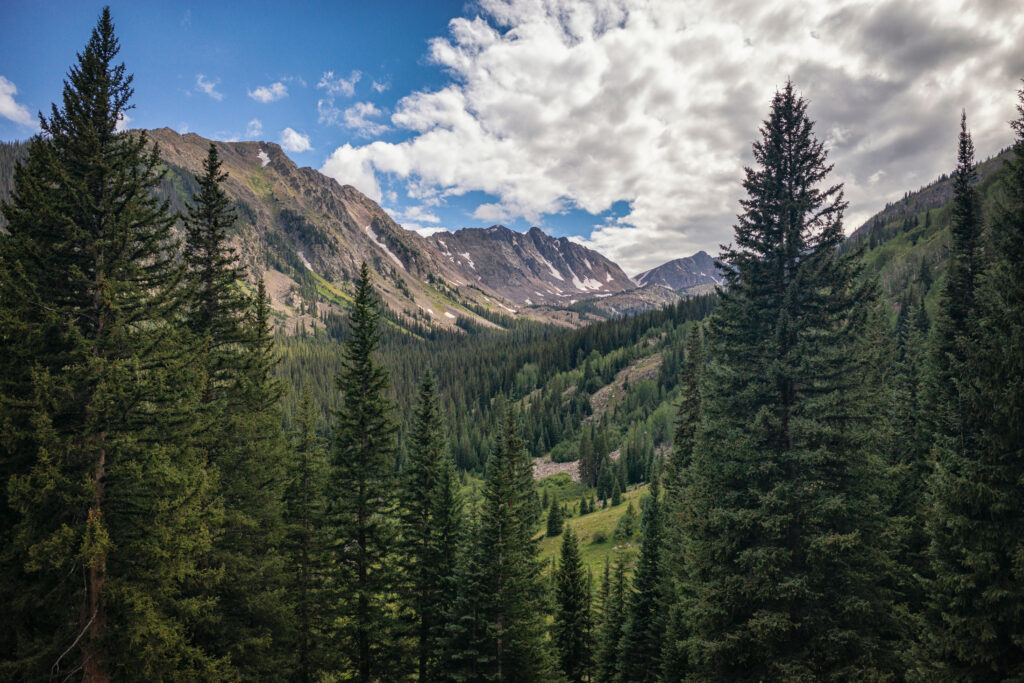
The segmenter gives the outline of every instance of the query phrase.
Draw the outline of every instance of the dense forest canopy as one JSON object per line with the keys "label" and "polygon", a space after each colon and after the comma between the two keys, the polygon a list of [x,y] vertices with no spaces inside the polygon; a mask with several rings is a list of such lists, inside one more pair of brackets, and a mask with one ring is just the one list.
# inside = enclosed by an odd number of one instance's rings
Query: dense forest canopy
{"label": "dense forest canopy", "polygon": [[262,280],[247,272],[230,238],[246,211],[227,198],[222,157],[214,143],[179,204],[166,195],[169,169],[145,132],[117,129],[134,93],[107,8],[65,80],[63,96],[28,145],[5,145],[0,270],[0,592],[6,623],[0,634],[0,672],[5,680],[447,681],[1020,680],[1024,673],[1024,88],[1010,150],[978,169],[966,113],[962,116],[953,174],[844,239],[845,200],[805,101],[792,81],[776,92],[753,148],[732,242],[719,255],[725,286],[663,308],[571,329],[508,317],[446,329],[402,324],[379,294],[381,274],[363,262],[340,312],[310,329],[280,329]]}

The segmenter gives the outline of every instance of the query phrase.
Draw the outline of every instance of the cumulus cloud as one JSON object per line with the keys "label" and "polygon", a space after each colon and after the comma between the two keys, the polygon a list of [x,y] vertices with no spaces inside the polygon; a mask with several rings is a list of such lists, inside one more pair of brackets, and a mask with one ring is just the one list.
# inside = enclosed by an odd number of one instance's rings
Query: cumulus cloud
{"label": "cumulus cloud", "polygon": [[400,211],[390,212],[394,216],[403,220],[412,221],[418,223],[440,223],[441,219],[436,214],[432,213],[424,207],[415,205],[406,208]]}
{"label": "cumulus cloud", "polygon": [[373,80],[371,84],[372,88],[378,93],[382,93],[387,90],[390,86],[387,82],[383,82],[375,80]]}
{"label": "cumulus cloud", "polygon": [[296,153],[310,151],[313,149],[311,145],[309,136],[300,133],[287,126],[281,133],[280,144],[285,151]]}
{"label": "cumulus cloud", "polygon": [[253,99],[264,104],[273,102],[287,97],[288,93],[287,87],[282,82],[278,81],[266,86],[261,86],[248,92],[248,96]]}
{"label": "cumulus cloud", "polygon": [[223,100],[224,96],[222,93],[216,90],[216,86],[220,83],[220,79],[209,80],[202,74],[197,74],[195,87],[196,91],[205,93],[215,100],[219,101]]}
{"label": "cumulus cloud", "polygon": [[334,97],[339,95],[348,96],[353,96],[356,83],[360,80],[362,75],[360,71],[354,69],[347,79],[339,76],[336,77],[333,71],[324,72],[322,77],[316,87],[325,90],[328,96]]}
{"label": "cumulus cloud", "polygon": [[115,125],[115,130],[120,133],[129,129],[129,125],[133,119],[122,111],[119,115],[118,119]]}
{"label": "cumulus cloud", "polygon": [[247,127],[246,136],[251,139],[259,138],[263,132],[263,126],[261,121],[257,118],[253,118],[248,124]]}
{"label": "cumulus cloud", "polygon": [[402,227],[408,230],[414,231],[425,237],[429,236],[436,233],[449,231],[447,228],[439,226],[425,226],[414,223],[404,222],[400,223]]}
{"label": "cumulus cloud", "polygon": [[341,146],[325,161],[322,171],[379,198],[379,173],[407,182],[411,195],[427,199],[480,191],[495,196],[473,212],[482,223],[521,217],[535,223],[573,208],[601,215],[617,201],[629,205],[626,214],[600,223],[580,240],[602,251],[633,273],[730,240],[742,190],[739,183],[774,90],[790,77],[808,101],[819,139],[825,139],[851,205],[846,221],[850,230],[890,200],[929,181],[954,165],[959,109],[965,106],[980,156],[992,153],[1009,143],[1016,87],[1024,69],[1016,37],[1024,33],[1024,14],[995,3],[961,4],[956,1],[851,0],[823,3],[813,0],[747,0],[731,3],[703,0],[656,3],[639,0],[479,0],[480,17],[452,19],[448,36],[431,40],[428,58],[448,73],[449,82],[436,90],[411,93],[398,102],[390,122],[411,135],[404,142]]}
{"label": "cumulus cloud", "polygon": [[366,138],[379,135],[387,130],[389,126],[369,119],[382,117],[383,112],[371,102],[358,102],[344,111],[344,124]]}
{"label": "cumulus cloud", "polygon": [[12,121],[33,129],[34,130],[38,128],[38,123],[26,107],[15,100],[15,95],[17,95],[17,88],[14,83],[0,75],[0,115]]}

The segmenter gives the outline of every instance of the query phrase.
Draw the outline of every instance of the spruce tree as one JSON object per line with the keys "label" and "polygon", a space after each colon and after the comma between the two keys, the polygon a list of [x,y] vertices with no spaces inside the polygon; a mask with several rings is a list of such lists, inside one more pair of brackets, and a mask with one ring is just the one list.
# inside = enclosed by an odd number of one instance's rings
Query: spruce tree
{"label": "spruce tree", "polygon": [[884,583],[886,567],[877,448],[871,429],[882,408],[860,380],[867,364],[860,341],[874,297],[872,284],[859,285],[851,256],[841,256],[843,199],[841,185],[823,185],[830,170],[822,143],[815,139],[804,101],[789,82],[773,99],[770,114],[752,151],[758,167],[747,169],[734,244],[721,253],[727,287],[720,294],[708,337],[710,363],[687,489],[691,507],[682,538],[688,557],[687,576],[695,596],[686,618],[691,629],[686,653],[697,677],[717,679],[855,678],[885,675],[892,666],[881,641],[892,626]]}
{"label": "spruce tree", "polygon": [[185,600],[181,587],[197,575],[196,559],[209,548],[210,482],[200,454],[192,446],[201,376],[181,329],[181,270],[169,207],[152,196],[161,182],[160,159],[143,132],[117,133],[116,125],[130,107],[132,77],[115,61],[119,48],[109,10],[104,9],[90,38],[65,80],[62,105],[40,120],[42,133],[31,141],[27,161],[16,169],[13,199],[2,207],[8,230],[0,236],[0,394],[0,467],[7,483],[3,530],[3,594],[6,608],[3,677],[36,680],[80,676],[87,680],[177,678],[215,679],[224,673],[213,659],[194,645],[189,628],[197,612],[209,606]]}
{"label": "spruce tree", "polygon": [[621,555],[616,558],[611,584],[606,583],[602,590],[606,592],[601,623],[598,636],[596,664],[598,681],[613,683],[619,680],[620,645],[628,616],[629,579],[626,574],[626,559]]}
{"label": "spruce tree", "polygon": [[222,171],[216,146],[211,143],[185,222],[186,285],[189,297],[186,318],[206,374],[199,442],[218,484],[225,515],[214,535],[214,546],[206,563],[217,583],[205,590],[217,597],[217,609],[209,611],[198,638],[212,651],[232,660],[244,678],[263,678],[280,671],[290,657],[285,634],[292,618],[282,597],[285,568],[280,548],[284,533],[282,505],[285,453],[280,402],[284,388],[273,376],[277,360],[274,353],[269,306],[262,281],[254,300],[243,295],[243,272],[229,243],[227,231],[238,219],[222,186],[227,174]]}
{"label": "spruce tree", "polygon": [[702,387],[705,359],[702,327],[696,326],[690,332],[687,338],[679,405],[676,418],[673,446],[665,465],[664,526],[664,547],[662,555],[665,594],[664,607],[666,622],[665,643],[662,652],[663,677],[668,680],[681,680],[689,669],[685,645],[689,632],[687,614],[693,597],[687,574],[688,560],[683,536],[684,522],[689,516],[687,491],[696,435],[702,416]]}
{"label": "spruce tree", "polygon": [[[937,670],[927,674],[957,680],[1017,680],[1024,677],[1024,541],[1024,515],[1020,506],[1024,489],[1024,433],[1020,418],[1024,413],[1024,364],[1019,347],[1024,328],[1024,121],[1024,94],[1021,90],[1013,157],[1007,164],[991,217],[993,262],[973,282],[980,228],[975,222],[969,137],[962,128],[958,169],[954,176],[954,244],[944,305],[937,320],[937,374],[947,392],[938,405],[940,422],[936,469],[930,489],[934,516],[929,523],[932,541],[934,618],[931,622],[931,641]],[[968,296],[977,308],[964,310],[963,297]]]}
{"label": "spruce tree", "polygon": [[661,672],[661,653],[665,634],[664,585],[661,556],[663,540],[663,524],[658,484],[656,480],[652,483],[650,495],[646,498],[641,523],[642,538],[640,556],[627,602],[627,617],[620,644],[619,681],[651,682],[659,680]]}
{"label": "spruce tree", "polygon": [[577,536],[570,525],[564,532],[556,575],[555,596],[555,612],[552,628],[552,636],[561,670],[570,683],[579,683],[590,678],[593,661],[593,623],[590,588],[580,557]]}
{"label": "spruce tree", "polygon": [[447,451],[439,402],[432,373],[428,370],[421,384],[409,441],[399,500],[399,515],[401,523],[401,539],[398,548],[403,571],[402,601],[407,611],[411,634],[415,641],[415,661],[418,680],[435,680],[434,671],[440,656],[440,639],[445,629],[444,606],[450,604],[455,567],[455,551],[459,529],[460,505],[453,465]]}
{"label": "spruce tree", "polygon": [[532,534],[536,520],[536,495],[532,475],[532,465],[521,437],[517,418],[511,407],[504,410],[495,445],[488,460],[478,528],[460,577],[460,608],[452,622],[465,636],[453,645],[459,650],[451,656],[456,663],[454,674],[456,680],[530,681],[543,679],[550,673],[551,665],[544,619],[547,588],[544,583],[538,545]]}
{"label": "spruce tree", "polygon": [[389,656],[395,619],[392,593],[396,584],[393,553],[395,542],[396,442],[391,403],[387,396],[390,378],[374,357],[380,341],[378,304],[374,295],[368,265],[362,264],[349,317],[350,331],[344,343],[342,367],[336,381],[343,403],[336,412],[331,457],[329,520],[333,537],[333,559],[337,634],[336,643],[344,674],[366,682],[385,676],[393,663]]}
{"label": "spruce tree", "polygon": [[284,515],[286,534],[284,547],[290,570],[287,588],[294,611],[293,639],[295,647],[294,679],[307,683],[316,680],[326,663],[325,638],[328,628],[325,600],[327,571],[326,487],[328,468],[325,450],[317,431],[310,390],[307,384],[303,392],[296,427],[293,433],[284,499],[285,503]]}
{"label": "spruce tree", "polygon": [[556,500],[552,499],[548,513],[546,531],[547,536],[551,537],[561,535],[564,522],[564,515],[561,507]]}

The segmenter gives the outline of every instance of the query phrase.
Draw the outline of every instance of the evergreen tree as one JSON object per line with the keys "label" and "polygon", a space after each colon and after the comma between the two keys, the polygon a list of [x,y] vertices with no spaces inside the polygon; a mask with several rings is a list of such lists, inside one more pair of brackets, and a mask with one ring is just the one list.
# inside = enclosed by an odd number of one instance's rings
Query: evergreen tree
{"label": "evergreen tree", "polygon": [[821,186],[830,170],[822,143],[815,139],[804,101],[789,82],[773,99],[770,115],[753,150],[758,167],[746,169],[744,210],[735,229],[736,244],[721,253],[727,288],[721,292],[708,337],[710,364],[687,490],[692,512],[684,523],[688,581],[693,591],[687,654],[697,677],[717,679],[795,679],[883,676],[893,666],[881,642],[892,627],[887,593],[882,589],[886,568],[877,445],[871,429],[882,409],[860,381],[867,365],[860,340],[875,293],[871,284],[858,285],[851,257],[836,253],[843,238],[841,218],[845,206],[841,186]]}
{"label": "evergreen tree", "polygon": [[[244,343],[243,321],[248,304],[239,286],[244,277],[244,272],[237,262],[235,251],[229,244],[228,230],[236,224],[237,216],[222,186],[229,174],[223,171],[216,145],[211,142],[203,167],[203,172],[197,179],[199,190],[193,196],[185,218],[185,238],[183,258],[187,266],[186,281],[189,287],[188,325],[202,341],[205,355],[216,354],[226,347]],[[215,362],[211,373],[220,381],[225,381],[221,373],[230,373],[228,368],[219,368]]]}
{"label": "evergreen tree", "polygon": [[396,447],[390,400],[385,396],[389,386],[388,374],[373,358],[380,341],[378,304],[373,292],[368,265],[362,264],[350,315],[350,332],[344,343],[343,362],[336,384],[342,395],[342,407],[336,411],[331,458],[329,521],[333,536],[333,559],[338,653],[344,658],[340,665],[346,674],[364,682],[386,676],[394,662],[389,656],[394,627],[393,596],[396,578],[392,553],[395,542],[394,504]]}
{"label": "evergreen tree", "polygon": [[613,572],[613,579],[611,584],[606,583],[603,589],[606,593],[598,641],[597,662],[597,681],[612,683],[619,680],[618,676],[620,656],[620,646],[627,618],[629,580],[626,574],[626,560],[620,555],[616,560]]}
{"label": "evergreen tree", "polygon": [[[943,397],[953,405],[939,405],[940,437],[931,492],[934,518],[929,521],[935,577],[933,592],[936,617],[932,623],[931,643],[936,657],[937,677],[961,680],[1016,680],[1024,677],[1024,519],[1020,503],[1024,490],[1024,433],[1019,416],[1024,415],[1024,365],[1019,348],[1024,325],[1024,92],[1020,90],[1013,159],[1008,163],[991,220],[994,259],[971,289],[981,228],[975,222],[969,137],[962,127],[959,164],[954,177],[954,245],[944,305],[937,322],[938,380],[954,382]],[[963,297],[976,304],[976,311],[966,307]]]}
{"label": "evergreen tree", "polygon": [[459,576],[459,608],[452,619],[452,634],[461,636],[451,644],[457,651],[449,656],[452,661],[452,677],[456,680],[530,681],[543,679],[551,672],[543,607],[547,590],[542,577],[537,543],[533,536],[536,496],[532,475],[532,464],[525,449],[514,412],[508,407],[498,428],[498,438],[487,462],[485,486],[478,529]]}
{"label": "evergreen tree", "polygon": [[564,515],[561,506],[554,500],[552,500],[547,518],[547,524],[546,533],[548,537],[561,535],[564,522]]}
{"label": "evergreen tree", "polygon": [[662,553],[663,572],[665,584],[664,609],[667,622],[662,658],[664,679],[681,681],[688,669],[685,645],[689,633],[687,615],[691,606],[692,596],[687,574],[688,561],[683,535],[684,523],[692,513],[687,509],[688,497],[689,471],[702,414],[702,387],[705,359],[702,327],[692,328],[687,338],[680,399],[676,419],[673,446],[665,466],[664,527],[664,549]]}
{"label": "evergreen tree", "polygon": [[408,446],[400,496],[399,512],[402,534],[398,549],[401,559],[405,585],[401,595],[410,617],[412,634],[415,640],[415,658],[418,680],[434,680],[434,668],[440,657],[440,636],[444,630],[443,608],[451,596],[460,508],[453,467],[447,452],[439,403],[432,372],[427,371],[421,384]]}
{"label": "evergreen tree", "polygon": [[641,523],[642,538],[640,556],[627,602],[627,618],[620,643],[619,681],[653,682],[659,680],[661,672],[661,654],[665,632],[664,607],[664,582],[662,574],[661,557],[663,538],[663,524],[658,484],[655,480],[645,502]]}
{"label": "evergreen tree", "polygon": [[325,450],[316,430],[316,419],[313,413],[311,394],[308,385],[303,391],[297,423],[292,439],[291,458],[285,493],[286,553],[291,570],[288,591],[294,606],[295,678],[306,683],[313,681],[325,665],[325,635],[327,631],[325,582],[328,566],[326,561],[327,543],[325,520],[328,465]]}
{"label": "evergreen tree", "polygon": [[2,587],[7,635],[0,638],[3,677],[30,680],[81,676],[86,680],[177,678],[217,679],[224,672],[213,659],[194,645],[189,629],[195,614],[209,605],[185,600],[180,586],[197,575],[196,560],[209,547],[210,481],[199,453],[191,446],[201,377],[180,328],[182,274],[168,206],[152,197],[161,180],[159,155],[142,132],[118,133],[115,126],[130,107],[132,77],[114,61],[120,48],[106,7],[64,84],[62,108],[54,105],[48,118],[40,118],[42,134],[32,140],[25,163],[16,168],[14,194],[3,210],[8,230],[0,236],[0,468],[8,486],[3,514]]}
{"label": "evergreen tree", "polygon": [[621,500],[622,494],[618,478],[613,483],[611,497],[611,506],[615,507],[621,504]]}
{"label": "evergreen tree", "polygon": [[189,304],[185,321],[193,334],[206,375],[199,442],[218,481],[225,514],[214,536],[213,550],[206,562],[216,583],[205,590],[217,596],[217,609],[207,612],[198,637],[212,651],[232,660],[244,678],[265,678],[280,672],[290,658],[286,634],[293,618],[283,597],[286,567],[280,548],[284,533],[282,500],[286,449],[280,405],[284,387],[273,376],[278,361],[274,353],[269,304],[261,281],[254,301],[242,293],[242,273],[226,232],[238,219],[222,186],[228,175],[222,171],[216,146],[211,143],[185,223],[186,239],[184,253]]}
{"label": "evergreen tree", "polygon": [[552,638],[557,652],[560,669],[570,683],[581,683],[585,680],[589,680],[593,662],[593,619],[591,609],[591,595],[588,581],[584,574],[576,535],[570,525],[564,532],[556,578],[555,597],[556,609],[552,626]]}

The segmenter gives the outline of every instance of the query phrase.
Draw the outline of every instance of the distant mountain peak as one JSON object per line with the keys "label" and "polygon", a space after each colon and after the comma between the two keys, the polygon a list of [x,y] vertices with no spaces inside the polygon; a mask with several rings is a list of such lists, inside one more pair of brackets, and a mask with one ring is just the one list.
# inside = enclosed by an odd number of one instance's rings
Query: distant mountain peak
{"label": "distant mountain peak", "polygon": [[715,259],[702,250],[691,256],[675,259],[667,262],[653,269],[643,272],[634,278],[637,283],[643,286],[658,285],[678,291],[684,291],[694,287],[720,284],[724,281],[721,272],[715,265]]}

